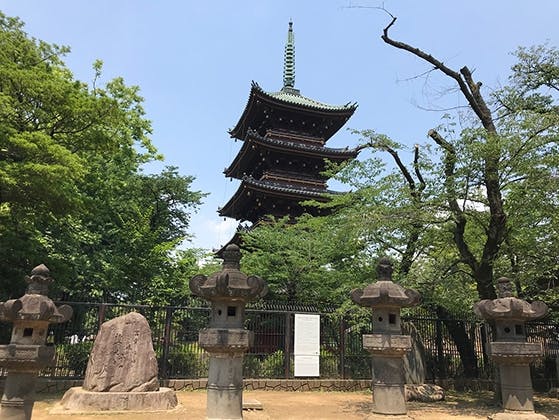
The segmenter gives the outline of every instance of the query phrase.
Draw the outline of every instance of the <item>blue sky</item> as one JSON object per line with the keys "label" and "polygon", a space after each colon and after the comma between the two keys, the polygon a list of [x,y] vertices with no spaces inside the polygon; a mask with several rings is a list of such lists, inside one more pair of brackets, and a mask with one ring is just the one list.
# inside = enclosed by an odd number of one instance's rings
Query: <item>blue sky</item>
{"label": "blue sky", "polygon": [[[147,115],[153,125],[152,142],[166,158],[164,164],[178,166],[181,173],[196,176],[194,188],[210,194],[192,221],[193,245],[204,248],[217,248],[229,240],[236,222],[219,218],[217,208],[224,205],[236,190],[239,182],[226,179],[222,173],[234,157],[240,145],[228,137],[227,130],[235,125],[246,104],[252,79],[267,91],[278,91],[282,84],[283,51],[289,19],[294,21],[296,61],[296,87],[307,97],[333,104],[358,103],[359,108],[345,127],[355,129],[373,129],[411,147],[416,143],[426,143],[426,131],[441,123],[442,112],[433,109],[463,105],[463,99],[448,90],[452,85],[441,77],[413,78],[429,69],[422,61],[382,43],[380,36],[390,18],[383,12],[369,7],[381,6],[382,2],[349,0],[216,0],[212,1],[168,0],[164,1],[132,0],[0,0],[0,10],[10,16],[19,16],[26,24],[26,32],[47,42],[71,46],[72,51],[65,61],[77,79],[92,81],[92,63],[97,59],[104,60],[104,81],[122,75],[127,83],[140,86]],[[520,45],[527,46],[547,42],[557,46],[559,37],[559,3],[555,0],[513,1],[386,0],[383,5],[399,19],[391,31],[391,37],[417,45],[456,69],[467,65],[488,90],[505,84],[514,58],[510,53]],[[342,128],[327,145],[333,147],[355,146],[359,139]],[[162,168],[156,165],[145,169],[151,171]]]}

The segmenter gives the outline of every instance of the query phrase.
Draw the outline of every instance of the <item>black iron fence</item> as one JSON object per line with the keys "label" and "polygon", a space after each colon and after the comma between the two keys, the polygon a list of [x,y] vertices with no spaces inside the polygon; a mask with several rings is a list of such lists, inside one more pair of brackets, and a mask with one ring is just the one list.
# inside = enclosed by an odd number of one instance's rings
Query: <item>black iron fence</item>
{"label": "black iron fence", "polygon": [[[74,315],[69,322],[52,326],[49,332],[48,342],[56,345],[57,360],[56,366],[44,370],[41,375],[62,378],[83,378],[96,333],[103,322],[135,310],[146,317],[151,327],[154,347],[159,363],[160,378],[198,378],[207,376],[208,356],[198,344],[198,331],[208,324],[209,310],[205,302],[193,299],[187,307],[156,307],[136,305],[64,302],[74,307]],[[248,378],[293,378],[293,359],[294,315],[298,313],[315,313],[321,315],[320,375],[324,378],[371,379],[370,355],[362,348],[362,334],[371,331],[370,323],[358,326],[335,313],[332,309],[281,303],[261,302],[247,307],[245,327],[254,332],[254,343],[244,359],[244,376]],[[463,377],[491,379],[494,369],[487,352],[487,344],[490,339],[490,328],[472,315],[448,316],[442,319],[424,308],[415,308],[403,313],[404,328],[415,337],[416,348],[425,364],[426,381]],[[543,343],[544,355],[532,368],[534,384],[542,390],[557,385],[557,372],[556,361],[559,351],[559,324],[544,321],[528,324],[527,329],[528,341]],[[0,342],[9,343],[11,325],[0,323]]]}

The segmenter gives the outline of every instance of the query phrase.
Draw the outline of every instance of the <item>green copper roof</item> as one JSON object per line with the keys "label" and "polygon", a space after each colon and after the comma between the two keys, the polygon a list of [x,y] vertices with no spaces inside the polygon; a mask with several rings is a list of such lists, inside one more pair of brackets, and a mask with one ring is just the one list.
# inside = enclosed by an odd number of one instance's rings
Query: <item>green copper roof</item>
{"label": "green copper roof", "polygon": [[268,117],[266,106],[281,112],[304,112],[313,118],[318,118],[322,114],[328,114],[333,120],[327,123],[323,119],[319,124],[324,125],[314,131],[320,131],[325,139],[330,138],[347,120],[357,108],[357,104],[350,102],[343,105],[332,105],[320,102],[301,95],[299,89],[295,89],[295,72],[293,24],[290,20],[287,41],[285,47],[283,81],[283,87],[277,92],[264,91],[256,82],[252,82],[250,95],[242,115],[235,126],[229,130],[230,136],[244,141],[247,130],[255,127],[270,128],[272,123],[265,122]]}
{"label": "green copper roof", "polygon": [[293,23],[290,20],[289,25],[287,41],[285,47],[284,58],[283,81],[283,87],[293,89],[295,84],[295,55],[294,36],[292,27]]}
{"label": "green copper roof", "polygon": [[349,110],[354,110],[358,106],[354,103],[348,103],[344,105],[332,105],[323,103],[309,98],[299,94],[297,90],[297,92],[290,91],[292,90],[283,89],[278,92],[265,92],[270,96],[281,101],[288,103],[305,106],[310,108],[317,109],[336,111]]}

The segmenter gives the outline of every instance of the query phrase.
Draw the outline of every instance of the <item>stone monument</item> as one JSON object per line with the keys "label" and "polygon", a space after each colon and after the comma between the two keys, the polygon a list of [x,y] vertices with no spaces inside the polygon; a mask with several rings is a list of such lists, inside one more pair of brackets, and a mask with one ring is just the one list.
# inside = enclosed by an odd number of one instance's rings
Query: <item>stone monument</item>
{"label": "stone monument", "polygon": [[354,289],[351,293],[351,297],[354,302],[362,306],[370,307],[373,312],[373,334],[363,335],[363,347],[371,353],[373,370],[373,404],[372,415],[368,418],[407,418],[404,370],[404,354],[412,349],[410,335],[402,335],[400,316],[400,308],[415,306],[420,302],[420,296],[418,292],[412,289],[405,289],[392,281],[392,264],[388,258],[381,258],[377,267],[377,273],[378,281],[367,286],[363,289]]}
{"label": "stone monument", "polygon": [[202,329],[199,333],[199,343],[210,355],[207,391],[207,419],[242,419],[242,402],[243,376],[242,372],[244,353],[248,350],[252,335],[251,331],[244,328],[245,306],[247,302],[264,296],[269,291],[264,280],[255,276],[249,277],[240,271],[240,261],[241,255],[239,247],[233,244],[229,244],[222,253],[223,259],[222,270],[207,277],[203,275],[196,275],[190,281],[190,289],[196,295],[202,297],[211,302],[211,312],[208,328]]}
{"label": "stone monument", "polygon": [[26,292],[21,298],[0,303],[0,320],[14,323],[10,344],[0,346],[0,366],[8,370],[3,395],[1,400],[0,419],[27,420],[31,419],[35,396],[35,388],[38,372],[45,367],[54,365],[55,359],[55,347],[46,345],[46,339],[49,324],[65,322],[72,316],[72,308],[64,304],[57,308],[48,296],[48,286],[52,281],[49,269],[43,263],[33,269],[30,276],[25,277],[28,285]]}
{"label": "stone monument", "polygon": [[541,343],[527,343],[525,325],[527,321],[538,319],[546,314],[548,309],[545,303],[537,301],[530,303],[513,296],[511,280],[503,277],[497,280],[497,292],[498,298],[493,300],[487,299],[474,304],[474,311],[477,316],[490,322],[494,329],[494,339],[490,344],[490,353],[492,358],[498,366],[504,412],[495,414],[491,417],[496,420],[529,420],[546,419],[546,416],[534,413],[533,394],[529,363],[542,355]]}
{"label": "stone monument", "polygon": [[83,386],[69,389],[65,394],[55,412],[117,411],[155,411],[174,409],[178,402],[174,391],[168,388],[159,388],[157,359],[153,347],[150,327],[145,317],[138,313],[133,312],[103,323],[96,338],[88,363]]}

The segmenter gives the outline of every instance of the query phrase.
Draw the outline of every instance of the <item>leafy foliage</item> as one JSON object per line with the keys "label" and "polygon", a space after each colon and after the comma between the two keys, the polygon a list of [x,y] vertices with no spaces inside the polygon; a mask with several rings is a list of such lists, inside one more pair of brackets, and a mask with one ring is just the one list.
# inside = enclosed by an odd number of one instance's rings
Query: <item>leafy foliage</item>
{"label": "leafy foliage", "polygon": [[[258,227],[246,237],[247,248],[253,252],[243,260],[257,273],[263,273],[270,283],[273,291],[292,290],[284,295],[313,300],[330,296],[338,305],[350,307],[345,294],[351,287],[370,282],[376,257],[388,254],[396,263],[395,279],[420,290],[427,305],[439,310],[468,310],[476,300],[495,297],[494,278],[508,276],[514,278],[520,296],[542,299],[552,304],[558,302],[558,192],[559,155],[558,145],[559,116],[557,103],[559,56],[557,49],[545,45],[528,48],[519,48],[508,86],[491,92],[483,91],[466,67],[456,72],[420,50],[418,54],[452,77],[471,101],[471,109],[458,115],[444,114],[441,125],[429,132],[429,142],[409,149],[386,136],[370,130],[355,132],[360,138],[361,148],[372,152],[369,158],[354,161],[340,168],[332,168],[330,174],[351,187],[351,192],[331,197],[329,216],[317,218],[304,217],[294,225],[286,220]],[[391,40],[394,46],[407,50],[407,44]]]}
{"label": "leafy foliage", "polygon": [[197,265],[190,257],[195,251],[178,251],[178,246],[188,238],[190,215],[200,204],[204,194],[190,189],[194,177],[179,175],[177,168],[169,167],[157,174],[145,175],[140,169],[145,162],[161,158],[149,139],[151,124],[145,117],[138,86],[127,86],[120,77],[101,85],[102,63],[97,61],[93,64],[94,80],[92,86],[74,79],[62,60],[69,49],[31,38],[24,32],[21,20],[0,15],[0,288],[11,296],[20,296],[23,290],[22,278],[35,264],[44,263],[55,273],[56,283],[66,298],[114,300],[159,303],[168,302],[184,294],[184,279],[177,275],[185,273],[186,264],[193,268]]}
{"label": "leafy foliage", "polygon": [[356,265],[346,260],[357,253],[360,242],[341,230],[330,219],[303,215],[295,225],[286,218],[263,224],[243,235],[243,246],[250,252],[243,254],[242,265],[244,271],[257,274],[266,280],[270,289],[268,298],[281,300],[313,302],[313,301],[328,302],[338,305],[349,291],[348,286],[358,281],[363,274]]}

